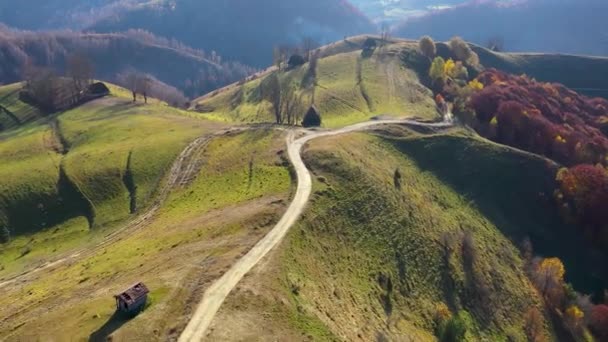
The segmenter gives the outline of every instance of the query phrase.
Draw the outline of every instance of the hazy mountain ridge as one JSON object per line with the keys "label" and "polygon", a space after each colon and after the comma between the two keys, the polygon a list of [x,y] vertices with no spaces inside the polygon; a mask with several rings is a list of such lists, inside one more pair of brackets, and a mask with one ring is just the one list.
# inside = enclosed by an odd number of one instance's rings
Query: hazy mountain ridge
{"label": "hazy mountain ridge", "polygon": [[608,23],[605,19],[605,14],[608,10],[608,2],[597,0],[582,1],[562,0],[558,1],[538,0],[529,0],[509,5],[494,1],[473,2],[448,9],[437,11],[425,16],[410,19],[404,22],[394,30],[395,35],[402,37],[417,38],[423,35],[429,35],[438,40],[446,40],[458,35],[474,43],[485,45],[490,38],[498,37],[504,40],[504,47],[507,51],[520,52],[544,52],[595,55],[608,55]]}
{"label": "hazy mountain ridge", "polygon": [[[213,1],[202,2],[191,0],[182,0],[153,6],[146,6],[105,19],[90,27],[89,30],[100,32],[118,32],[133,28],[141,28],[159,35],[174,38],[196,48],[216,51],[225,57],[258,66],[265,66],[271,63],[273,46],[281,44],[295,44],[300,42],[302,38],[309,37],[321,43],[336,40],[348,35],[373,31],[376,29],[369,19],[348,2],[343,0],[285,2],[276,0],[248,1],[243,0]],[[235,23],[239,23],[238,29]]]}
{"label": "hazy mountain ridge", "polygon": [[72,53],[80,53],[91,59],[96,71],[96,77],[107,80],[118,81],[118,75],[127,70],[134,70],[151,75],[155,78],[182,91],[189,96],[196,96],[238,80],[254,72],[253,68],[234,62],[223,62],[220,56],[214,53],[208,54],[142,31],[129,31],[125,33],[105,34],[89,34],[70,31],[44,32],[15,31],[0,27],[0,82],[9,83],[21,80],[24,66],[30,60],[34,65],[51,67],[61,72],[65,67],[66,58]]}

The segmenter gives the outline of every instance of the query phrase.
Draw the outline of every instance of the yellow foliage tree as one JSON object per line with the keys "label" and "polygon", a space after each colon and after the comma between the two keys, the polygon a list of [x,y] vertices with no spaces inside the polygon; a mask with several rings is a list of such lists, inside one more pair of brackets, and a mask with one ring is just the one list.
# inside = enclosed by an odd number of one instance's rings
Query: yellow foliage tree
{"label": "yellow foliage tree", "polygon": [[566,309],[564,317],[564,321],[569,329],[574,332],[579,329],[582,325],[582,321],[584,317],[583,311],[576,305],[572,305]]}
{"label": "yellow foliage tree", "polygon": [[565,268],[563,264],[559,258],[553,257],[555,258],[547,258],[542,261],[540,265],[540,272],[546,273],[550,275],[557,280],[562,282],[565,274]]}
{"label": "yellow foliage tree", "polygon": [[456,63],[451,58],[447,60],[444,65],[444,74],[450,77],[455,77],[455,71]]}
{"label": "yellow foliage tree", "polygon": [[546,258],[541,261],[536,270],[534,278],[536,286],[546,299],[548,304],[554,307],[558,307],[564,295],[564,283],[565,267],[559,258]]}
{"label": "yellow foliage tree", "polygon": [[482,83],[476,79],[473,79],[473,80],[468,83],[470,84],[468,84],[470,88],[476,91],[482,90],[484,87],[483,83]]}
{"label": "yellow foliage tree", "polygon": [[441,57],[436,57],[433,61],[431,67],[429,71],[429,75],[432,80],[435,81],[441,80],[445,80],[446,76],[445,71],[445,60]]}

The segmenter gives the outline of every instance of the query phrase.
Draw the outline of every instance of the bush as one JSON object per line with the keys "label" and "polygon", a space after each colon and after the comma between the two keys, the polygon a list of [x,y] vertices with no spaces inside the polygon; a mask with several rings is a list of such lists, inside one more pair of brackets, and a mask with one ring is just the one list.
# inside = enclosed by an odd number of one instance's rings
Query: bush
{"label": "bush", "polygon": [[470,324],[471,318],[468,312],[463,310],[457,313],[459,314],[453,316],[442,325],[440,326],[439,333],[439,340],[443,342],[459,342],[464,340],[465,336]]}
{"label": "bush", "polygon": [[288,61],[288,67],[290,68],[294,68],[305,64],[306,62],[305,58],[303,56],[296,54],[295,54],[291,56]]}
{"label": "bush", "polygon": [[9,229],[5,226],[4,225],[1,229],[0,227],[0,243],[2,243],[2,244],[10,242],[10,233]]}
{"label": "bush", "polygon": [[435,43],[431,37],[427,36],[424,36],[420,39],[419,44],[419,48],[422,54],[428,58],[432,60],[435,56],[437,51],[436,52],[436,47]]}

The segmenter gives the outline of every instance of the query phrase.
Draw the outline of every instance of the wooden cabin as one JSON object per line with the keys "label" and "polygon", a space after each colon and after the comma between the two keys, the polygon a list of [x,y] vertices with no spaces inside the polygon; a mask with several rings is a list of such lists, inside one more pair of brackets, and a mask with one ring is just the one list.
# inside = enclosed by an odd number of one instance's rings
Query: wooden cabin
{"label": "wooden cabin", "polygon": [[115,296],[116,301],[117,311],[127,314],[136,314],[140,312],[144,308],[146,304],[149,291],[145,284],[139,283],[134,285],[122,293]]}

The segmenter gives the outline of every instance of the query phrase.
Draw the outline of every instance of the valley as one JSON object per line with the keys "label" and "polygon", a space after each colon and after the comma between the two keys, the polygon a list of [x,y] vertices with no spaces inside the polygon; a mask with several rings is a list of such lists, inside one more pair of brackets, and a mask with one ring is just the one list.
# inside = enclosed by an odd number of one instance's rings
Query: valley
{"label": "valley", "polygon": [[[218,45],[209,39],[193,39],[196,28],[180,26],[218,14],[239,19],[244,10],[194,12],[195,2],[133,2],[111,4],[90,26],[106,33],[58,31],[41,38],[36,33],[5,30],[0,59],[7,61],[0,71],[10,84],[0,86],[0,291],[0,340],[179,341],[604,341],[603,313],[608,285],[607,219],[602,208],[608,192],[608,101],[603,93],[608,57],[496,52],[455,38],[445,42],[409,40],[383,35],[349,35],[369,31],[370,21],[347,2],[333,0],[324,16],[314,17],[335,42],[317,47],[311,43],[272,51],[278,38],[259,43],[244,34],[239,37],[251,45],[237,52],[238,40],[223,51],[204,52],[139,31],[143,20],[151,31],[205,49]],[[129,317],[117,310],[115,295],[142,281],[150,291],[142,310]],[[71,46],[89,54],[97,70],[90,73],[85,62],[75,65]],[[329,27],[325,20],[338,13],[342,20]],[[293,24],[291,14],[282,16],[284,28]],[[266,8],[238,3],[255,13]],[[160,95],[181,93],[179,102]],[[107,92],[95,97],[92,89],[103,87]],[[169,24],[160,31],[152,30],[165,20]],[[18,70],[32,68],[24,79]],[[29,55],[39,58],[34,70]]]}

